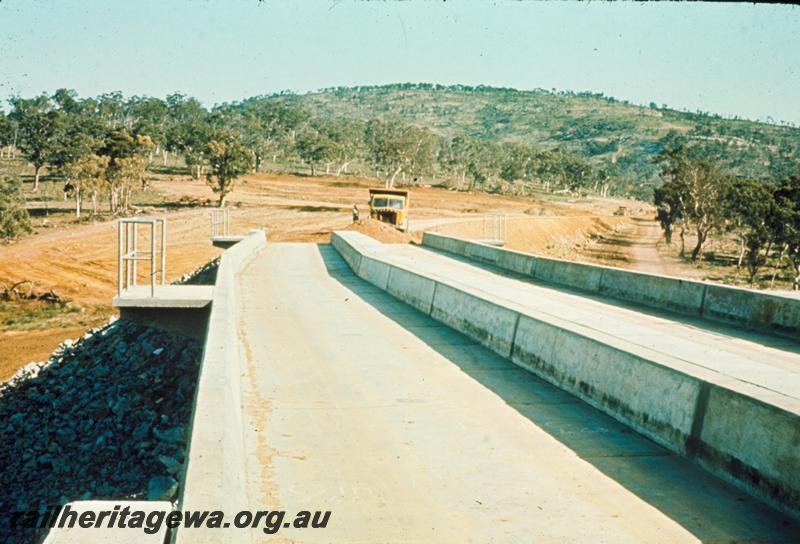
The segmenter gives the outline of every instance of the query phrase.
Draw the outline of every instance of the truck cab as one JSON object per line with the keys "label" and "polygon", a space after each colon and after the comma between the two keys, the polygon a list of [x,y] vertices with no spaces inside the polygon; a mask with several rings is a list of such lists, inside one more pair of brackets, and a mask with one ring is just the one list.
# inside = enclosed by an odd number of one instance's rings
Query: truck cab
{"label": "truck cab", "polygon": [[370,217],[393,226],[404,231],[408,229],[408,214],[409,192],[406,190],[378,189],[369,189]]}

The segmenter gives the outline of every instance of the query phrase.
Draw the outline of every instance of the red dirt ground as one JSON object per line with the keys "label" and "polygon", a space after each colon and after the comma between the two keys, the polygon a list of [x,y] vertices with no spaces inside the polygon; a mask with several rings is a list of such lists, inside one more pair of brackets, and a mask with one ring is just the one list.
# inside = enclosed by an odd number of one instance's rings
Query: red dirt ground
{"label": "red dirt ground", "polygon": [[[58,343],[65,339],[80,336],[85,329],[103,322],[114,313],[110,303],[116,288],[116,222],[100,221],[95,223],[64,223],[0,248],[0,282],[5,284],[20,280],[33,280],[37,291],[53,290],[70,299],[85,311],[23,330],[0,326],[0,380],[6,379],[25,363],[46,359]],[[585,199],[575,202],[537,197],[522,197],[456,192],[438,188],[423,187],[411,189],[411,229],[434,225],[433,230],[466,236],[475,235],[482,227],[484,214],[499,213],[509,216],[509,247],[563,256],[573,255],[594,235],[611,232],[629,220],[611,215],[618,205],[632,203],[609,199]],[[402,243],[419,238],[419,234],[405,234],[369,219],[352,226],[350,210],[356,203],[364,214],[367,210],[367,188],[377,186],[374,180],[332,176],[312,177],[266,174],[243,177],[229,199],[232,233],[243,232],[251,228],[265,228],[269,240],[326,243],[334,229],[355,229],[387,242]],[[143,208],[144,213],[164,214],[168,220],[167,280],[172,280],[198,267],[218,255],[220,251],[210,245],[210,208],[191,205],[215,201],[215,196],[205,184],[182,177],[155,179],[154,188],[164,202],[186,207],[178,212]]]}

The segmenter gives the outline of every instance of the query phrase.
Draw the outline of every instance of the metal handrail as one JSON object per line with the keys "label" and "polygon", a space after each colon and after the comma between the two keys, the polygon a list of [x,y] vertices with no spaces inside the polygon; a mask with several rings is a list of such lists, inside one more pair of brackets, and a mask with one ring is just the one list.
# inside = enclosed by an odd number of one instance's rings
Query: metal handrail
{"label": "metal handrail", "polygon": [[[484,214],[483,219],[483,240],[485,241],[489,240],[495,242],[505,242],[507,233],[507,216],[504,214],[491,214],[491,221],[489,221],[490,217],[488,214]],[[491,225],[492,237],[488,238],[487,225]]]}
{"label": "metal handrail", "polygon": [[[150,261],[150,296],[155,297],[155,287],[157,283],[166,285],[166,219],[162,217],[139,217],[137,218],[123,218],[118,221],[118,295],[133,287],[137,287],[138,279],[138,261]],[[150,246],[149,250],[139,248],[139,225],[150,226]],[[160,242],[157,247],[156,240],[160,229]]]}
{"label": "metal handrail", "polygon": [[227,236],[229,231],[229,210],[226,208],[219,208],[211,210],[211,234],[212,238],[223,236]]}

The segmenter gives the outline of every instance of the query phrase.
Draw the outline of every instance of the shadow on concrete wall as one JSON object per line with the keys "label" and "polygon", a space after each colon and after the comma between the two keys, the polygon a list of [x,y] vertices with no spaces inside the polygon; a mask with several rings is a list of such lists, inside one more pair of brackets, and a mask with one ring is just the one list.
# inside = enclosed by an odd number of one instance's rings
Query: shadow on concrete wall
{"label": "shadow on concrete wall", "polygon": [[797,542],[800,538],[800,526],[789,517],[772,509],[637,433],[577,398],[548,383],[414,308],[403,303],[356,276],[331,245],[318,245],[319,251],[330,275],[354,294],[416,336],[464,372],[503,399],[508,405],[603,473],[670,518],[704,542],[754,541]]}

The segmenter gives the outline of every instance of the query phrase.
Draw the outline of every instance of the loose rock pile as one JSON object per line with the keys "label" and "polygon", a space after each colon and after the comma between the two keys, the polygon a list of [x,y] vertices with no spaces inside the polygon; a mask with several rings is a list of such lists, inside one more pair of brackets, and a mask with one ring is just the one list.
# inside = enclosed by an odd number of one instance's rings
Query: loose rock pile
{"label": "loose rock pile", "polygon": [[0,385],[0,532],[2,541],[11,543],[34,542],[43,539],[44,533],[7,527],[9,512],[36,510],[78,499],[121,499],[125,498],[173,500],[177,494],[185,459],[188,428],[202,347],[197,341],[128,323],[118,321],[89,332],[78,342],[64,341],[48,362],[28,364],[7,383]]}
{"label": "loose rock pile", "polygon": [[182,276],[173,282],[174,284],[193,285],[214,285],[216,281],[216,277],[220,262],[220,258],[219,257],[207,263],[201,267],[193,271]]}

